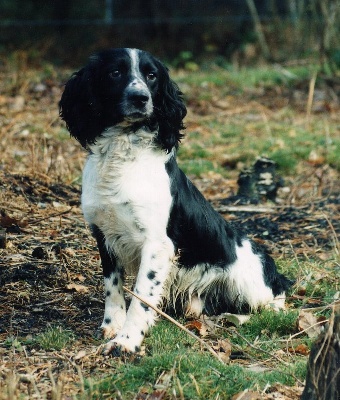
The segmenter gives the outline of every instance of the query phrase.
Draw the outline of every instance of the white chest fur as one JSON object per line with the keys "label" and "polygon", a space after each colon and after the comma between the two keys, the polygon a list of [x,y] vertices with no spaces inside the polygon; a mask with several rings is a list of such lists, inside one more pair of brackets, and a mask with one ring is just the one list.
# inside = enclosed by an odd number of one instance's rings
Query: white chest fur
{"label": "white chest fur", "polygon": [[92,153],[89,157],[85,166],[83,175],[82,205],[84,216],[88,223],[97,225],[105,235],[107,247],[114,251],[128,270],[134,270],[138,265],[140,254],[140,250],[146,240],[165,236],[171,205],[170,180],[164,166],[170,156],[152,144],[153,133],[141,129],[134,133],[129,134],[122,128],[112,128],[104,133],[91,148]]}

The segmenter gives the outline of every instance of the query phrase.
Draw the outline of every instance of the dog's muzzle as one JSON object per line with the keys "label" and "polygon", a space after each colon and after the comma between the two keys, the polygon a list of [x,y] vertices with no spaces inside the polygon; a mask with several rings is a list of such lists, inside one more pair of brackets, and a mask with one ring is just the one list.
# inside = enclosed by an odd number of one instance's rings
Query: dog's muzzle
{"label": "dog's muzzle", "polygon": [[147,88],[130,87],[126,92],[124,100],[122,106],[122,110],[125,117],[128,121],[138,121],[150,117],[153,111],[153,104],[152,100],[151,95]]}

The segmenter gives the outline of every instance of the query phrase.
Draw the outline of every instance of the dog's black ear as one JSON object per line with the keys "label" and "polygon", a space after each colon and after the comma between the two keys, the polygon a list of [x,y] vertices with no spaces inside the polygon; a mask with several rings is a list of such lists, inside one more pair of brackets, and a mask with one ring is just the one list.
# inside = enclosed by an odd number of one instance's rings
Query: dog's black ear
{"label": "dog's black ear", "polygon": [[72,75],[72,76],[66,84],[59,105],[60,116],[65,121],[70,134],[78,140],[85,149],[88,144],[94,143],[96,137],[102,132],[103,128],[101,121],[101,105],[99,101],[93,93],[94,81],[94,74],[90,66],[87,66]]}
{"label": "dog's black ear", "polygon": [[183,135],[180,131],[185,128],[183,124],[183,119],[187,112],[186,108],[183,101],[182,94],[176,83],[171,80],[167,68],[160,62],[158,62],[158,68],[160,72],[159,86],[154,106],[155,108],[155,113],[159,126],[159,132],[157,138],[157,140],[162,147],[169,152],[170,152],[173,147],[177,147]]}

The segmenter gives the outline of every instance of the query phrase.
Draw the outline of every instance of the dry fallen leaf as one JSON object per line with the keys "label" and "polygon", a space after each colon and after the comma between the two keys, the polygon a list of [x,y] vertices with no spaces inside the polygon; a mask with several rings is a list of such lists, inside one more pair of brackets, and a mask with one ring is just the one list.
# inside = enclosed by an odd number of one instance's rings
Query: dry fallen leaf
{"label": "dry fallen leaf", "polygon": [[312,312],[304,310],[300,310],[298,318],[298,327],[299,331],[303,331],[311,338],[315,338],[321,333],[322,329],[322,328],[318,322],[317,318],[312,314]]}
{"label": "dry fallen leaf", "polygon": [[75,277],[75,279],[80,280],[78,281],[83,282],[87,279],[81,274],[76,274]]}
{"label": "dry fallen leaf", "polygon": [[84,358],[86,355],[87,354],[85,350],[81,350],[75,355],[74,360],[78,360]]}
{"label": "dry fallen leaf", "polygon": [[231,343],[226,339],[218,339],[216,345],[215,343],[212,347],[218,355],[219,358],[225,363],[229,363],[232,349]]}
{"label": "dry fallen leaf", "polygon": [[235,394],[231,399],[232,400],[260,400],[262,397],[260,393],[251,391],[243,391],[243,392]]}
{"label": "dry fallen leaf", "polygon": [[185,325],[186,328],[192,331],[195,331],[199,336],[203,337],[207,336],[210,330],[210,327],[202,321],[200,320],[192,320]]}
{"label": "dry fallen leaf", "polygon": [[76,256],[76,252],[71,248],[70,247],[66,247],[66,248],[62,250],[63,251],[61,252],[67,256],[71,257],[75,257]]}
{"label": "dry fallen leaf", "polygon": [[245,323],[250,319],[250,315],[235,314],[229,313],[224,313],[219,316],[219,320],[222,319],[226,320],[231,323],[235,325],[237,327]]}
{"label": "dry fallen leaf", "polygon": [[301,386],[297,387],[298,386],[291,387],[280,384],[276,384],[272,386],[271,386],[268,393],[263,397],[261,398],[268,400],[298,400],[300,399],[303,388]]}
{"label": "dry fallen leaf", "polygon": [[299,288],[298,286],[297,293],[299,296],[305,296],[306,292],[306,287],[304,287],[300,286]]}
{"label": "dry fallen leaf", "polygon": [[66,285],[66,289],[71,290],[75,290],[76,292],[83,293],[87,293],[89,290],[89,288],[83,285],[72,283]]}
{"label": "dry fallen leaf", "polygon": [[21,220],[7,216],[7,215],[3,216],[0,216],[0,225],[4,228],[8,228],[12,226],[12,225],[16,225],[22,228],[24,228],[28,226],[28,222],[25,220]]}
{"label": "dry fallen leaf", "polygon": [[310,350],[308,346],[304,344],[300,344],[295,347],[296,348],[289,347],[288,350],[290,353],[304,355],[306,356],[307,355],[310,353]]}
{"label": "dry fallen leaf", "polygon": [[65,209],[65,210],[70,207],[65,204],[61,203],[57,201],[53,201],[52,203],[53,207],[62,210],[60,209]]}

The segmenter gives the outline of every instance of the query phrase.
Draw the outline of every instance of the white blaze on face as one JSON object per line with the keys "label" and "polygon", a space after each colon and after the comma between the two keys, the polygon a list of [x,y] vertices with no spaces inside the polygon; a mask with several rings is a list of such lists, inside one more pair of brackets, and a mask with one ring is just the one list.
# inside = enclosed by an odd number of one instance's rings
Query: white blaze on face
{"label": "white blaze on face", "polygon": [[[139,65],[140,60],[138,50],[134,49],[128,49],[128,53],[131,61],[131,80],[127,86],[125,92],[123,104],[124,108],[128,114],[138,113],[142,112],[142,116],[133,116],[136,120],[141,119],[148,117],[152,114],[153,110],[153,105],[152,96],[140,70]],[[136,108],[129,100],[130,95],[139,95],[146,96],[148,99],[145,104],[144,109]]]}
{"label": "white blaze on face", "polygon": [[139,68],[139,58],[138,51],[135,49],[129,49],[129,53],[131,61],[131,74],[133,79],[129,85],[129,86],[135,88],[133,89],[147,90],[148,92],[148,88],[143,79],[141,72]]}

